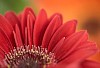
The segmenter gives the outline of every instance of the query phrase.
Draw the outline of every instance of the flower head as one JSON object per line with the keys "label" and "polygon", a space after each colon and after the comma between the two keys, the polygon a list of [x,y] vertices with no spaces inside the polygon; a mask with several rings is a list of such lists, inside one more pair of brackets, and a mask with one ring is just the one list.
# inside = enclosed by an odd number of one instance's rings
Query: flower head
{"label": "flower head", "polygon": [[31,8],[26,8],[23,13],[22,13],[18,16],[17,16],[12,12],[7,12],[4,16],[0,15],[0,65],[1,67],[20,68],[58,68],[67,67],[65,66],[72,68],[69,66],[75,63],[75,65],[79,64],[79,62],[84,63],[86,58],[95,53],[96,53],[97,49],[96,44],[92,42],[88,41],[88,36],[86,31],[75,32],[77,22],[76,20],[72,20],[67,22],[63,24],[62,18],[61,14],[57,13],[56,13],[49,18],[47,18],[47,14],[46,14],[45,10],[42,9],[37,16],[36,16]]}

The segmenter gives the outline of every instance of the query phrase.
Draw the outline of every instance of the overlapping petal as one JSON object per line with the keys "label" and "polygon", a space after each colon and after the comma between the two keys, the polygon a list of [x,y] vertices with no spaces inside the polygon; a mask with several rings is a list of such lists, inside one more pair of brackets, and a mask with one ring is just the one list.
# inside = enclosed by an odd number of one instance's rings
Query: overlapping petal
{"label": "overlapping petal", "polygon": [[47,19],[47,15],[45,11],[45,10],[42,9],[38,15],[35,22],[34,29],[34,38],[33,36],[34,43],[36,46],[40,46],[41,45],[44,33],[49,23]]}
{"label": "overlapping petal", "polygon": [[[48,26],[43,37],[42,43],[42,47],[46,48],[44,47],[48,48],[46,47],[48,46],[51,39],[53,35],[56,31],[62,24],[62,20],[59,15],[56,15],[51,21]],[[47,38],[48,38],[48,39],[47,40]]]}
{"label": "overlapping petal", "polygon": [[[22,39],[25,44],[25,39],[24,38],[25,38],[25,29],[28,26],[27,24],[28,24],[29,18],[31,16],[30,20],[31,19],[31,21],[33,21],[32,23],[34,23],[34,21],[36,17],[35,17],[35,15],[32,9],[31,8],[26,8],[23,13],[20,15],[20,22],[21,22],[21,34],[22,34],[22,37],[23,39]],[[33,25],[32,26],[33,26]],[[33,28],[33,27],[32,27]]]}
{"label": "overlapping petal", "polygon": [[76,20],[71,20],[73,21],[70,21],[64,24],[60,27],[58,29],[52,37],[48,46],[48,51],[52,51],[52,50],[55,46],[57,43],[58,41],[59,43],[60,39],[64,38],[62,37],[67,37],[75,32],[76,26],[76,22],[77,24]]}
{"label": "overlapping petal", "polygon": [[14,28],[16,24],[19,26],[21,25],[20,22],[17,17],[15,13],[13,12],[9,12],[11,11],[7,12],[6,11],[5,17],[9,22],[12,26]]}
{"label": "overlapping petal", "polygon": [[[4,64],[5,55],[9,52],[10,52],[15,48],[20,48],[22,46],[24,47],[29,45],[31,48],[33,44],[34,46],[38,47],[47,48],[47,54],[52,52],[54,53],[56,62],[55,63],[51,63],[49,67],[46,68],[100,68],[99,63],[94,62],[92,61],[86,60],[86,58],[96,53],[98,49],[97,48],[95,43],[93,42],[88,41],[88,35],[86,31],[84,31],[76,32],[76,28],[77,22],[76,20],[72,20],[67,22],[63,24],[63,22],[61,14],[56,13],[53,15],[48,19],[46,12],[42,9],[37,16],[36,16],[31,8],[26,8],[23,13],[20,14],[19,17],[17,16],[12,12],[7,12],[4,17],[1,14],[0,17],[0,52],[0,65]],[[93,66],[90,66],[91,65]]]}
{"label": "overlapping petal", "polygon": [[97,61],[88,60],[84,60],[81,64],[81,68],[100,68],[100,63],[96,62]]}

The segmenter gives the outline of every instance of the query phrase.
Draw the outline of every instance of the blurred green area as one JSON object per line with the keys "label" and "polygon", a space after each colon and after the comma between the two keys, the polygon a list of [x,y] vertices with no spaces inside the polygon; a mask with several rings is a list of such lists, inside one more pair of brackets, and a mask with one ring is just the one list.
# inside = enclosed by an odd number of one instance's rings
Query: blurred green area
{"label": "blurred green area", "polygon": [[25,6],[30,6],[30,4],[29,0],[0,0],[0,14],[4,14],[6,11],[11,10],[15,11],[17,13],[24,9]]}

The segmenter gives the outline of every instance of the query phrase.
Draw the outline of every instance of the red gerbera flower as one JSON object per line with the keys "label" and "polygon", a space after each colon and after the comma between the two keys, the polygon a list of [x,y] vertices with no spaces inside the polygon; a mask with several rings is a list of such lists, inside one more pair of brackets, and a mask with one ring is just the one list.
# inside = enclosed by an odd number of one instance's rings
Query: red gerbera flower
{"label": "red gerbera flower", "polygon": [[[95,43],[88,41],[88,39],[87,32],[85,31],[75,32],[76,28],[76,20],[72,20],[67,22],[68,23],[63,24],[62,18],[61,14],[56,13],[48,19],[45,11],[42,9],[38,15],[37,14],[37,18],[31,8],[26,8],[24,12],[18,16],[17,16],[12,12],[7,12],[4,16],[0,15],[0,64],[1,68],[40,68],[67,68],[71,68],[71,66],[79,66],[74,68],[79,68],[88,66],[88,68],[91,62],[87,62],[84,60],[88,57],[96,52],[97,50]],[[99,64],[95,63],[98,65],[95,65],[99,67]],[[93,65],[94,67],[96,66],[94,65]],[[86,64],[84,63],[86,62]]]}

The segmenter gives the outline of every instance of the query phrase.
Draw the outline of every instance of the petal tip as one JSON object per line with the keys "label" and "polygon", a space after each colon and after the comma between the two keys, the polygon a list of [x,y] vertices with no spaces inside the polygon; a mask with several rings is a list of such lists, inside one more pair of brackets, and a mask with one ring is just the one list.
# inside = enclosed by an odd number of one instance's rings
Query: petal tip
{"label": "petal tip", "polygon": [[43,17],[47,17],[47,14],[45,10],[43,9],[41,9],[38,15]]}
{"label": "petal tip", "polygon": [[33,10],[29,7],[27,7],[23,10],[27,11],[28,10]]}
{"label": "petal tip", "polygon": [[79,22],[75,19],[74,18],[71,22],[76,25],[77,25],[77,22]]}
{"label": "petal tip", "polygon": [[42,10],[41,8],[40,13],[44,13],[43,14],[47,12],[43,9]]}

